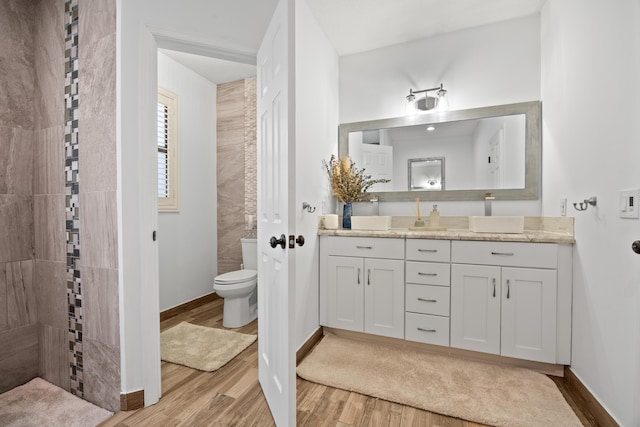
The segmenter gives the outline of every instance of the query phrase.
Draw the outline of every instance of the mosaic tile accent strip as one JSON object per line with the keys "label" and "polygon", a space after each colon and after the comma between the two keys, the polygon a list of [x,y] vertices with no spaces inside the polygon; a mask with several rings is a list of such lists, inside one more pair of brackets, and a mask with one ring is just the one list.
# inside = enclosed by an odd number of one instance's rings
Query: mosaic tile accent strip
{"label": "mosaic tile accent strip", "polygon": [[82,288],[79,263],[80,257],[79,176],[78,153],[79,94],[78,63],[78,6],[79,0],[65,0],[65,7],[65,180],[67,255],[67,293],[69,313],[68,334],[69,349],[70,391],[81,398],[84,394],[83,373],[83,317]]}
{"label": "mosaic tile accent strip", "polygon": [[249,78],[244,80],[244,103],[245,107],[244,128],[244,139],[245,149],[244,166],[245,174],[244,178],[245,196],[245,238],[257,238],[257,128],[257,109],[256,78]]}

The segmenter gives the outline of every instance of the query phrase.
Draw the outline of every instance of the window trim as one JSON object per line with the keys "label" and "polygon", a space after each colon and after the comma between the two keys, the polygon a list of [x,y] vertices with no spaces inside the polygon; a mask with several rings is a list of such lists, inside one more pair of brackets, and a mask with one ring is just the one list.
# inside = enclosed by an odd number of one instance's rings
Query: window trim
{"label": "window trim", "polygon": [[[180,160],[179,103],[179,96],[173,92],[158,86],[158,103],[162,103],[168,107],[168,113],[169,131],[168,136],[169,140],[168,151],[168,177],[169,197],[157,197],[158,212],[180,212]],[[156,157],[158,149],[156,141]]]}

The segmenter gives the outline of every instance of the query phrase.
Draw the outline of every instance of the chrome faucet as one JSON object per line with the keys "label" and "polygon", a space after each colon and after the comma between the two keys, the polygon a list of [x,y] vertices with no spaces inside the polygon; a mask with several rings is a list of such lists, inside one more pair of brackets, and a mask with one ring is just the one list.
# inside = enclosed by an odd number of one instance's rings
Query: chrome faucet
{"label": "chrome faucet", "polygon": [[492,200],[495,200],[495,197],[491,194],[493,193],[486,193],[485,196],[484,201],[485,199],[484,206],[485,211],[484,214],[486,216],[491,216],[492,214]]}

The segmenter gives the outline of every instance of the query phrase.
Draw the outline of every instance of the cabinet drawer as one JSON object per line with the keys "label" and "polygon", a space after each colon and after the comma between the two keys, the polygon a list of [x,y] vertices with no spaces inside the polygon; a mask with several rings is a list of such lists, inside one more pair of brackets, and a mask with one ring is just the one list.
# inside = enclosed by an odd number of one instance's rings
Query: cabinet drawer
{"label": "cabinet drawer", "polygon": [[425,261],[446,262],[450,262],[450,253],[451,241],[447,240],[414,239],[413,239],[406,239],[406,259],[413,261]]}
{"label": "cabinet drawer", "polygon": [[406,261],[406,282],[409,283],[448,286],[450,285],[450,264],[446,263],[414,262]]}
{"label": "cabinet drawer", "polygon": [[405,310],[410,312],[443,316],[449,316],[450,302],[450,288],[448,287],[425,285],[407,284],[405,296]]}
{"label": "cabinet drawer", "polygon": [[557,262],[558,254],[557,245],[552,243],[526,243],[504,242],[472,241],[453,241],[451,251],[452,255],[451,258],[453,263],[477,264],[507,266],[531,267],[540,268],[557,268]]}
{"label": "cabinet drawer", "polygon": [[421,314],[410,313],[406,313],[405,322],[405,339],[407,340],[443,346],[449,346],[449,318],[445,317]]}
{"label": "cabinet drawer", "polygon": [[328,255],[375,258],[400,259],[404,259],[404,239],[390,238],[347,237],[328,236],[326,243],[327,243]]}

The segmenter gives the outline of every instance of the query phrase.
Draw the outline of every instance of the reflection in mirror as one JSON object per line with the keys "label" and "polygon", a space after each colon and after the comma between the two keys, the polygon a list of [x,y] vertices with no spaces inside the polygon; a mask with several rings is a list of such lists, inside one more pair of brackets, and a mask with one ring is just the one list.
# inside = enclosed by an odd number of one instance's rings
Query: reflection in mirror
{"label": "reflection in mirror", "polygon": [[408,159],[408,173],[409,191],[421,190],[432,191],[444,190],[445,186],[444,179],[445,161],[445,157],[433,157],[429,158]]}
{"label": "reflection in mirror", "polygon": [[411,201],[422,191],[430,191],[436,188],[412,188],[410,164],[409,159],[447,158],[447,168],[442,170],[442,185],[439,190],[423,195],[434,200],[482,200],[485,192],[490,191],[500,200],[530,200],[539,198],[541,130],[541,102],[530,102],[472,109],[344,124],[340,125],[339,156],[348,154],[357,165],[361,165],[372,178],[385,178],[391,182],[372,187],[369,192],[381,201]]}

